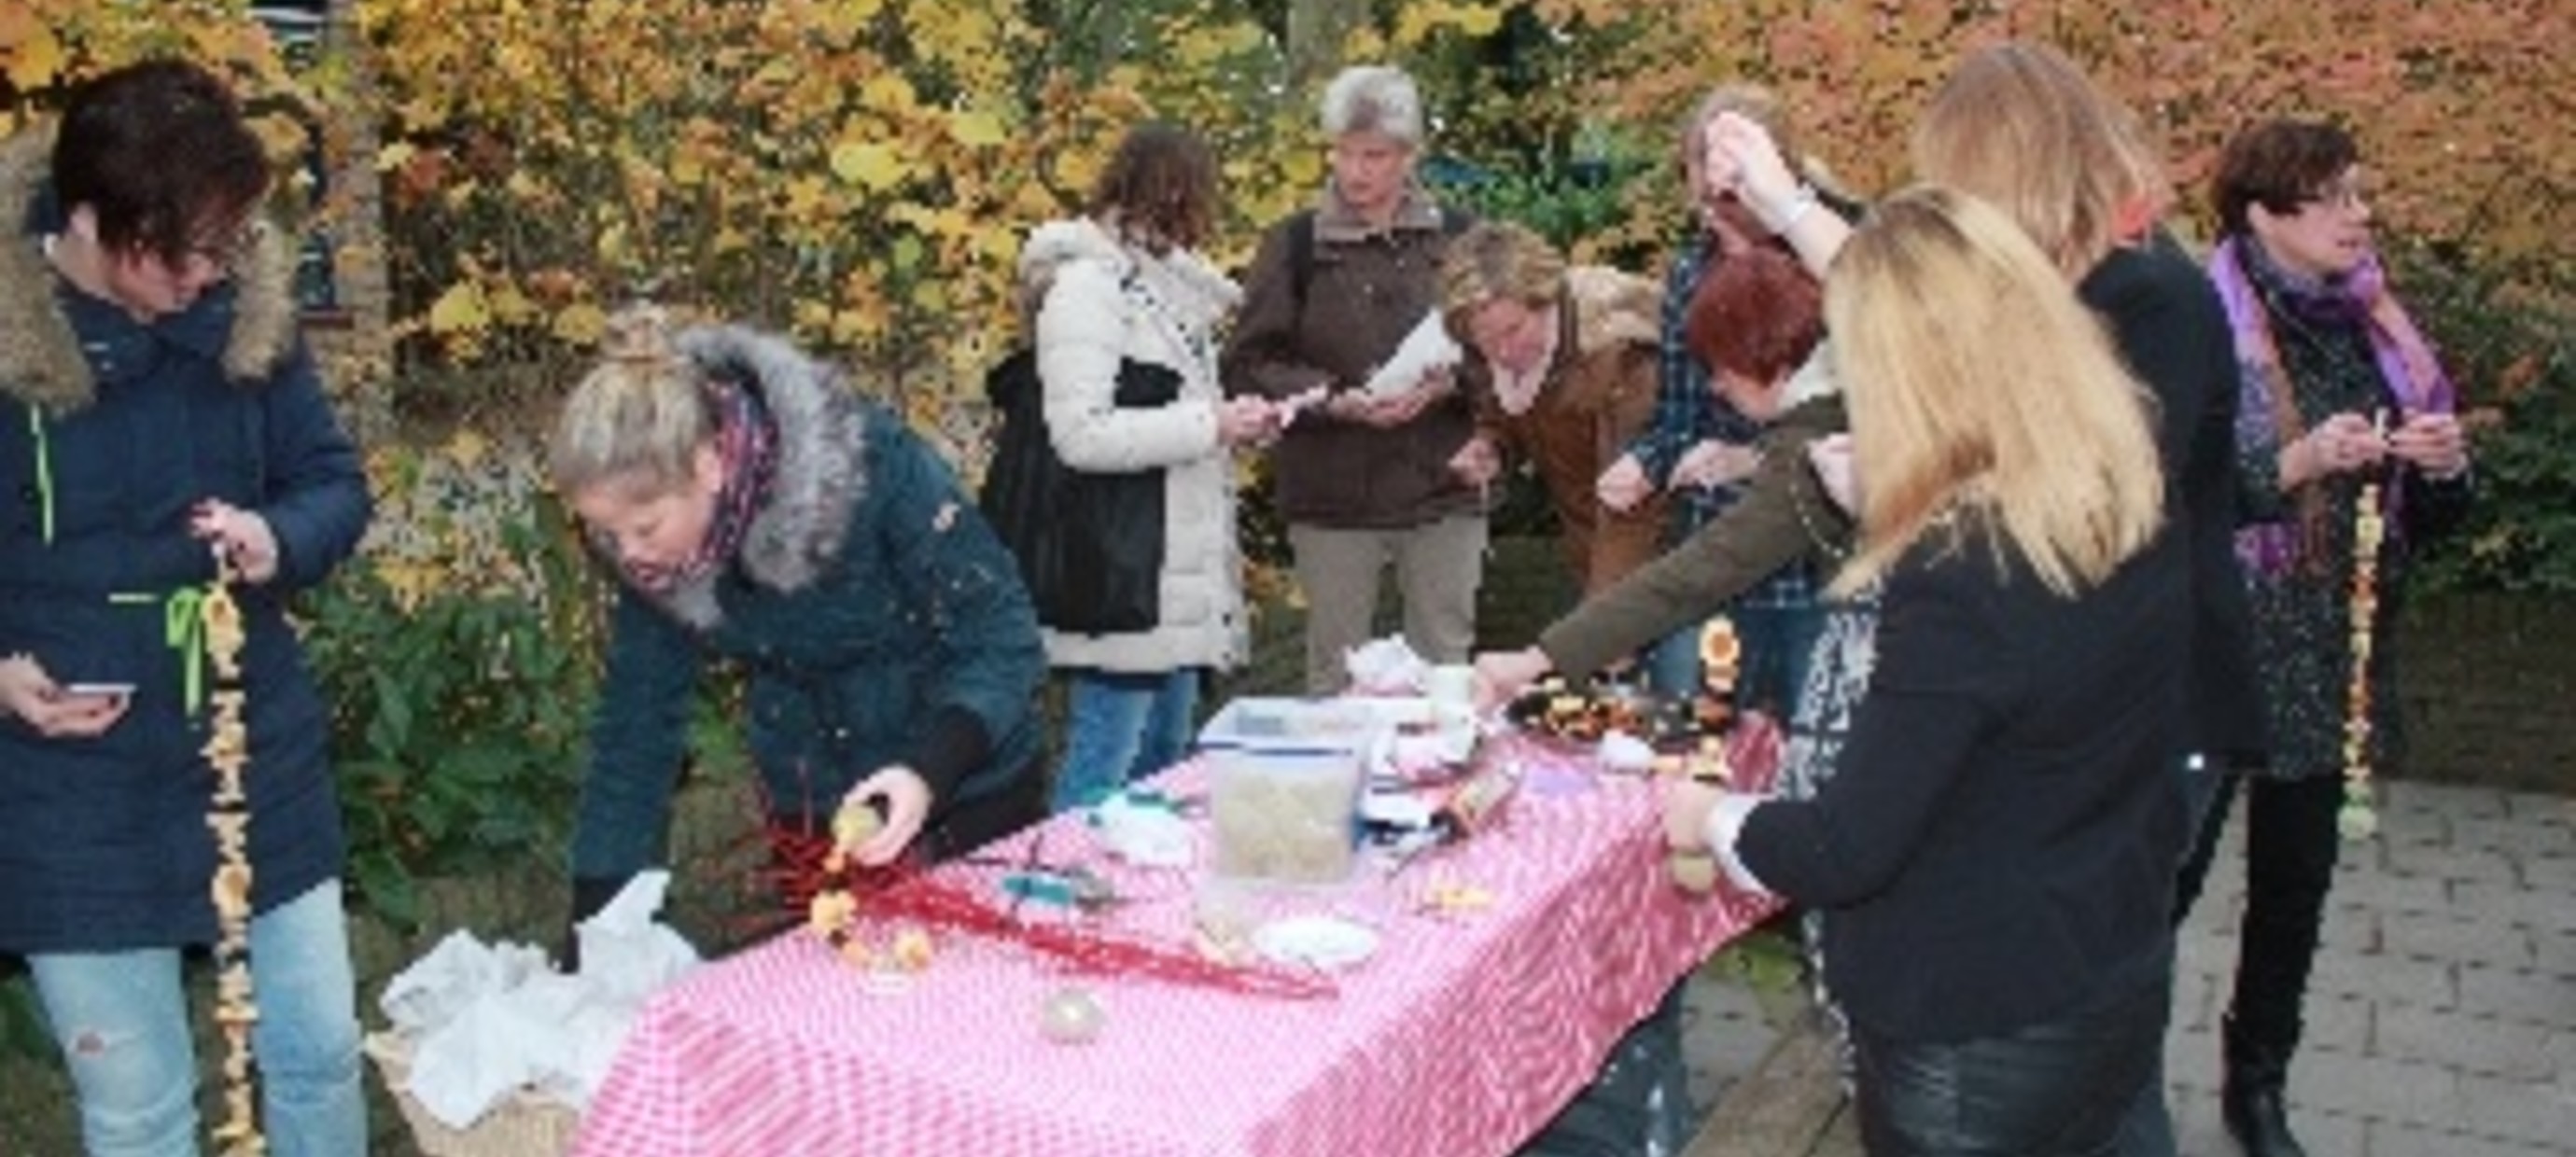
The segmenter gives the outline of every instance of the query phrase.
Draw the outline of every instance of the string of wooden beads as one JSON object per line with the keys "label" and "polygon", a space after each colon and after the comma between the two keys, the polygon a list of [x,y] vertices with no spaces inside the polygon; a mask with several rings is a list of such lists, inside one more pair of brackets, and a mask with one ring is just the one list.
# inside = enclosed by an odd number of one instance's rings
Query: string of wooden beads
{"label": "string of wooden beads", "polygon": [[2385,523],[2380,507],[2381,484],[2374,478],[2364,482],[2358,495],[2353,534],[2354,563],[2348,606],[2351,657],[2344,736],[2344,797],[2338,815],[2338,829],[2347,840],[2368,840],[2378,829],[2370,764],[2371,708],[2370,674],[2378,612],[2377,580],[2379,556],[2385,536]]}
{"label": "string of wooden beads", "polygon": [[223,1102],[225,1116],[212,1135],[224,1157],[262,1157],[268,1148],[258,1121],[258,1090],[250,1037],[258,1016],[250,967],[249,928],[252,912],[253,872],[247,850],[248,801],[243,778],[249,759],[240,655],[247,641],[241,611],[229,588],[235,574],[218,554],[219,575],[200,599],[197,607],[204,648],[214,674],[209,737],[201,751],[216,775],[207,822],[215,837],[217,858],[210,891],[219,926],[214,955],[217,974],[215,1021],[225,1041]]}

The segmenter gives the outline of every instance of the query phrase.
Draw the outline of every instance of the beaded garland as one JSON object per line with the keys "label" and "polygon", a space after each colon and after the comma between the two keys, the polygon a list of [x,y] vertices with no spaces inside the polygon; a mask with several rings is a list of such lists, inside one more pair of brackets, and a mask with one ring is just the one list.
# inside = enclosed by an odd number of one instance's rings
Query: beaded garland
{"label": "beaded garland", "polygon": [[201,752],[216,773],[207,823],[216,838],[217,862],[209,890],[219,923],[214,956],[218,974],[215,1019],[227,1046],[223,1062],[225,1119],[212,1134],[225,1157],[259,1157],[269,1151],[257,1119],[257,1078],[253,1064],[251,1031],[258,1018],[249,961],[249,935],[253,874],[247,851],[248,802],[243,779],[248,753],[240,656],[247,640],[240,609],[229,588],[237,575],[218,551],[218,575],[197,606],[205,649],[215,675],[209,736]]}
{"label": "beaded garland", "polygon": [[[1703,667],[1703,685],[1694,713],[1710,731],[1702,738],[1700,753],[1673,770],[1693,781],[1722,786],[1734,778],[1726,750],[1726,730],[1733,721],[1733,698],[1741,657],[1741,644],[1729,619],[1719,615],[1703,625],[1698,645]],[[1716,889],[1719,871],[1712,851],[1701,848],[1668,853],[1667,868],[1675,886],[1686,894],[1705,897]]]}
{"label": "beaded garland", "polygon": [[2385,522],[2380,510],[2380,483],[2374,478],[2363,483],[2358,496],[2354,527],[2354,563],[2349,602],[2351,660],[2344,734],[2344,797],[2338,815],[2338,829],[2345,839],[2358,841],[2370,839],[2378,830],[2369,754],[2371,695],[2369,673],[2374,644],[2378,599],[2376,588],[2379,557],[2385,535]]}

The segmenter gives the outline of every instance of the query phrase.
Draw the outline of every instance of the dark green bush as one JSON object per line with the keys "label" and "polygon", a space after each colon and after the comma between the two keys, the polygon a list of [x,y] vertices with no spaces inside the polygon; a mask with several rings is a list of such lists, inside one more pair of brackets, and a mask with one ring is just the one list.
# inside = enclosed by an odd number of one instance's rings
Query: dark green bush
{"label": "dark green bush", "polygon": [[2465,526],[2432,544],[2419,575],[2427,589],[2576,593],[2576,272],[2544,266],[2511,267],[2478,259],[2443,245],[2411,245],[2393,251],[2394,283],[2418,323],[2436,341],[2471,425],[2478,497]]}
{"label": "dark green bush", "polygon": [[370,559],[362,557],[305,603],[308,648],[332,713],[332,741],[350,847],[350,879],[367,908],[405,925],[419,917],[416,880],[484,868],[498,854],[561,859],[576,799],[585,729],[597,688],[598,585],[557,502],[542,497],[523,515],[503,522],[504,544],[537,589],[528,593],[438,587],[407,606]]}

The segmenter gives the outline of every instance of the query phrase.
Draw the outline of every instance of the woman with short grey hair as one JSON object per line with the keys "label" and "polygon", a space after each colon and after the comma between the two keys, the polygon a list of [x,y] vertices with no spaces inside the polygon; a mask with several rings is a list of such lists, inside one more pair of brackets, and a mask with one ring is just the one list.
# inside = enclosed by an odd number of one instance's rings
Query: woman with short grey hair
{"label": "woman with short grey hair", "polygon": [[1377,370],[1438,309],[1440,264],[1449,238],[1467,219],[1437,204],[1415,177],[1427,121],[1418,88],[1403,71],[1382,65],[1346,68],[1327,85],[1320,104],[1320,126],[1330,139],[1330,179],[1310,206],[1270,226],[1246,275],[1244,303],[1222,366],[1228,392],[1309,404],[1286,431],[1273,458],[1274,499],[1289,534],[1298,580],[1308,599],[1305,684],[1318,695],[1342,689],[1346,653],[1366,640],[1383,570],[1394,566],[1406,642],[1432,662],[1465,662],[1474,639],[1473,611],[1488,531],[1482,492],[1450,467],[1474,432],[1470,407],[1447,368],[1433,368],[1408,381],[1370,383]]}

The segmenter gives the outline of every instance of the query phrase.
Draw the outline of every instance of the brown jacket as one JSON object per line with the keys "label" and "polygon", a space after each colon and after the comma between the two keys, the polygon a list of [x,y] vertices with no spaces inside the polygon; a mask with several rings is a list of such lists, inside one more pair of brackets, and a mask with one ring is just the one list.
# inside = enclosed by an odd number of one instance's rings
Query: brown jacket
{"label": "brown jacket", "polygon": [[1586,602],[1542,632],[1538,645],[1556,670],[1573,679],[1588,676],[1673,631],[1723,611],[1727,604],[1779,568],[1805,556],[1836,561],[1849,551],[1850,518],[1829,498],[1807,460],[1807,444],[1848,427],[1842,396],[1828,393],[1797,403],[1766,430],[1758,444],[1763,457],[1744,498],[1666,554]]}
{"label": "brown jacket", "polygon": [[1651,419],[1656,399],[1659,288],[1649,281],[1603,267],[1581,266],[1569,270],[1555,357],[1530,408],[1516,415],[1505,412],[1490,383],[1490,375],[1470,346],[1470,373],[1479,433],[1504,450],[1527,457],[1538,472],[1560,526],[1560,547],[1587,595],[1599,592],[1657,555],[1665,510],[1661,495],[1624,513],[1610,510],[1597,499],[1597,479]]}
{"label": "brown jacket", "polygon": [[[1328,188],[1314,211],[1312,265],[1302,294],[1291,266],[1293,217],[1269,227],[1245,276],[1245,297],[1221,365],[1228,393],[1287,398],[1321,385],[1337,391],[1358,388],[1437,304],[1439,263],[1447,239],[1441,209],[1418,189],[1408,193],[1389,228],[1368,226]],[[1483,510],[1483,497],[1449,471],[1448,463],[1472,433],[1472,417],[1465,397],[1452,394],[1402,426],[1386,429],[1338,420],[1313,407],[1299,413],[1273,453],[1275,501],[1286,522],[1336,528],[1406,528]]]}

